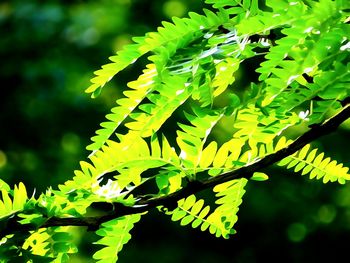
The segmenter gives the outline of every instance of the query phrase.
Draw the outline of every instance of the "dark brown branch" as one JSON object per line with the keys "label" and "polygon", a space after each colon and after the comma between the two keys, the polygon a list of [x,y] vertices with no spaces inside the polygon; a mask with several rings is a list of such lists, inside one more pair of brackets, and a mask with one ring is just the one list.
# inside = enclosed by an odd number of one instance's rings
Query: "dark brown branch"
{"label": "dark brown branch", "polygon": [[[314,125],[306,132],[289,145],[272,154],[266,156],[256,162],[232,171],[221,174],[203,181],[197,181],[191,182],[181,189],[171,194],[154,198],[140,200],[133,206],[125,206],[119,203],[115,203],[115,212],[105,215],[96,217],[74,218],[49,218],[40,228],[59,226],[85,226],[92,230],[97,229],[102,223],[112,219],[127,215],[141,213],[148,211],[153,208],[160,206],[171,207],[175,205],[177,201],[190,195],[214,186],[234,179],[245,178],[250,178],[254,173],[263,169],[293,154],[311,142],[323,136],[335,131],[339,125],[350,117],[350,104],[347,104],[340,112],[323,123],[318,125]],[[0,238],[9,234],[20,231],[26,231],[33,230],[36,228],[30,225],[22,225],[17,222],[16,216],[8,221],[7,226],[0,234]]]}

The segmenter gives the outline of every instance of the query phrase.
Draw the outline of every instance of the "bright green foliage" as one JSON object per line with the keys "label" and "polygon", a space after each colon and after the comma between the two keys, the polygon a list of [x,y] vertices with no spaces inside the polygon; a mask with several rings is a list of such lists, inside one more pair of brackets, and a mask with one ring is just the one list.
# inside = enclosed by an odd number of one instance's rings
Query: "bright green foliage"
{"label": "bright green foliage", "polygon": [[[344,166],[340,163],[338,164],[336,160],[332,160],[330,157],[324,158],[325,154],[323,152],[319,153],[318,149],[314,149],[308,144],[302,148],[302,149],[278,162],[277,165],[282,166],[286,166],[287,169],[293,169],[295,173],[300,173],[303,175],[309,174],[309,179],[322,179],[324,183],[331,182],[337,182],[341,184],[345,184],[347,180],[350,180],[349,168]],[[284,137],[282,137],[277,143],[275,147],[275,151],[283,148],[289,145],[293,141],[288,140]]]}
{"label": "bright green foliage", "polygon": [[106,246],[100,250],[93,255],[94,259],[98,260],[99,263],[116,262],[118,258],[118,252],[122,250],[123,245],[127,243],[131,238],[129,232],[133,227],[134,223],[138,222],[142,216],[138,215],[132,215],[128,216],[122,217],[112,220],[102,224],[102,227],[95,233],[103,238],[98,241],[94,243],[100,245]]}
{"label": "bright green foliage", "polygon": [[[264,8],[259,7],[258,0],[206,0],[207,4],[213,4],[213,11],[203,10],[204,14],[189,13],[187,18],[173,18],[173,22],[164,22],[162,27],[144,37],[134,38],[134,43],[110,58],[112,62],[96,72],[91,85],[86,91],[96,98],[105,85],[119,72],[143,57],[149,60],[141,75],[127,84],[122,97],[118,99],[88,147],[91,152],[87,161],[83,161],[72,179],[58,186],[58,190],[50,189],[36,198],[28,199],[24,185],[15,186],[13,190],[0,179],[0,222],[5,224],[15,215],[19,224],[35,226],[35,231],[8,235],[0,240],[0,263],[18,257],[24,262],[63,262],[68,259],[68,254],[76,252],[66,228],[40,227],[47,220],[58,217],[83,219],[89,216],[94,203],[109,203],[116,215],[120,206],[134,209],[147,208],[147,201],[162,200],[194,185],[198,181],[205,182],[243,167],[248,167],[265,157],[275,153],[291,144],[288,127],[298,127],[303,132],[306,126],[321,123],[339,111],[349,101],[350,85],[350,44],[349,1],[335,0],[305,1],[267,0]],[[247,183],[252,180],[263,181],[268,179],[268,175],[258,169],[235,180],[220,181],[213,188],[213,195],[200,197],[194,191],[164,207],[157,204],[159,211],[170,215],[172,220],[208,231],[215,236],[227,238],[235,232],[234,227]],[[343,184],[350,180],[349,169],[307,145],[303,149],[277,163],[278,165],[310,177]],[[131,239],[130,230],[140,219],[139,209],[136,214],[130,213],[103,223],[96,234],[101,237],[96,243],[105,247],[96,251],[93,258],[100,262],[115,262],[121,249]],[[144,192],[144,185],[153,185],[152,192]]]}
{"label": "bright green foliage", "polygon": [[[102,69],[95,72],[97,76],[92,80],[93,84],[87,90],[87,92],[93,92],[93,96],[97,95],[102,87],[115,75],[121,70],[133,63],[141,56],[146,53],[152,51],[156,54],[149,58],[156,64],[150,66],[137,81],[129,83],[129,87],[136,91],[129,93],[124,93],[128,99],[117,100],[117,104],[121,106],[113,109],[114,115],[107,116],[112,122],[101,124],[103,129],[98,131],[96,136],[93,139],[95,143],[88,148],[95,151],[100,148],[105,141],[128,115],[142,100],[152,88],[156,85],[168,90],[164,92],[175,92],[174,94],[169,93],[169,97],[164,93],[161,97],[162,101],[160,106],[167,102],[167,98],[173,98],[176,93],[181,91],[181,86],[175,91],[171,90],[170,83],[175,84],[179,79],[173,77],[164,85],[160,83],[161,79],[155,80],[152,75],[155,73],[155,66],[159,69],[165,66],[163,60],[173,55],[177,49],[185,47],[190,43],[203,36],[205,30],[216,27],[228,21],[227,15],[220,13],[217,15],[207,10],[205,15],[199,15],[195,13],[189,13],[190,18],[178,19],[174,17],[174,24],[164,22],[162,27],[158,28],[158,33],[150,33],[142,38],[134,38],[135,44],[127,47],[116,55],[110,58],[113,62],[102,67]],[[173,106],[168,106],[175,110],[178,103],[174,102]],[[163,118],[172,113],[168,110]],[[153,95],[153,100],[158,99]],[[158,112],[159,116],[163,112]]]}
{"label": "bright green foliage", "polygon": [[3,243],[0,248],[0,262],[64,262],[68,262],[69,258],[68,254],[75,253],[77,252],[77,248],[72,242],[72,238],[69,232],[70,227],[55,227],[57,228],[39,229],[30,233],[21,233],[26,237],[25,241],[17,251],[18,244],[16,238],[12,237],[9,241],[5,238],[1,241]]}
{"label": "bright green foliage", "polygon": [[221,237],[228,238],[230,234],[234,233],[233,226],[238,219],[237,214],[239,205],[242,203],[242,197],[245,192],[244,187],[247,183],[247,179],[240,179],[215,186],[214,191],[216,194],[218,207],[212,212],[209,205],[205,206],[203,199],[197,200],[195,195],[191,195],[185,199],[178,201],[178,207],[174,210],[166,213],[172,216],[171,219],[174,221],[180,221],[180,225],[184,226],[190,224],[194,228],[200,227],[201,231],[209,230],[209,232],[217,237]]}
{"label": "bright green foliage", "polygon": [[125,118],[125,117],[129,115],[145,97],[152,89],[153,83],[154,83],[153,79],[156,75],[155,64],[149,64],[142,75],[135,81],[128,84],[131,89],[133,89],[123,94],[127,97],[117,100],[118,106],[114,107],[111,111],[113,112],[105,117],[111,122],[105,122],[100,125],[104,128],[97,131],[98,136],[91,138],[96,142],[87,148],[93,150],[98,149],[102,146],[100,141],[105,142],[112,134]]}
{"label": "bright green foliage", "polygon": [[[17,186],[15,186],[13,191],[11,191],[9,196],[9,189],[8,185],[4,183],[1,187],[0,191],[1,189],[2,198],[0,198],[0,219],[3,218],[10,216],[14,214],[19,211],[21,211],[26,203],[27,199],[28,199],[26,189],[23,183],[21,183]],[[11,199],[10,195],[13,197],[13,199]]]}
{"label": "bright green foliage", "polygon": [[[239,205],[242,203],[242,197],[245,192],[244,188],[247,182],[247,179],[244,178],[240,179],[231,181],[218,185],[213,189],[216,194],[217,199],[215,203],[219,205],[211,216],[212,216],[212,219],[209,217],[208,221],[213,220],[221,220],[222,224],[224,225],[224,229],[229,233],[236,233],[233,229],[233,225],[235,224],[238,219],[237,214]],[[222,235],[227,238],[227,235]]]}
{"label": "bright green foliage", "polygon": [[322,179],[324,183],[337,181],[341,184],[345,184],[347,180],[350,180],[349,168],[343,166],[343,164],[338,164],[336,160],[333,160],[329,157],[325,158],[323,152],[318,154],[317,149],[310,150],[310,145],[306,145],[303,149],[299,151],[295,154],[284,159],[277,165],[283,166],[287,166],[288,169],[292,169],[296,172],[301,172],[302,176],[303,175],[309,174],[310,179],[316,178],[317,179]]}
{"label": "bright green foliage", "polygon": [[[207,168],[204,162],[209,163],[211,162],[205,151],[203,157],[201,153],[208,136],[213,128],[221,118],[222,118],[223,114],[216,115],[204,114],[201,111],[200,115],[195,116],[193,115],[185,114],[187,119],[191,122],[191,125],[187,125],[179,124],[181,130],[177,132],[177,144],[180,149],[180,157],[182,160],[184,166],[188,169],[194,169],[191,173],[195,175],[197,167],[201,164],[202,168]],[[216,153],[213,148],[211,153]],[[210,147],[207,151],[211,151]]]}
{"label": "bright green foliage", "polygon": [[218,8],[226,8],[230,14],[234,14],[247,13],[253,15],[254,15],[259,11],[258,6],[258,0],[242,0],[244,1],[236,0],[207,0],[204,2],[211,4],[213,4],[213,7]]}
{"label": "bright green foliage", "polygon": [[[24,251],[28,252],[33,255],[38,256],[54,259],[54,260],[49,262],[68,262],[69,258],[68,254],[78,252],[74,244],[72,244],[72,238],[69,232],[69,227],[57,227],[59,228],[42,229],[33,232],[26,240],[22,247],[23,253],[26,254]],[[36,262],[34,257],[32,261]]]}

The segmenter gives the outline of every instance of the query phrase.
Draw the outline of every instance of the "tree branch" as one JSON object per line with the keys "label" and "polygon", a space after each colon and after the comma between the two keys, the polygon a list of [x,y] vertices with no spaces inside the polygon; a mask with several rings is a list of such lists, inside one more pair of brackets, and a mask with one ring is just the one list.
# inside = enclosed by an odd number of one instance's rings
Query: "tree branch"
{"label": "tree branch", "polygon": [[[177,201],[190,195],[222,183],[236,179],[243,178],[249,179],[254,173],[263,169],[293,154],[311,142],[323,136],[333,132],[338,128],[341,123],[347,120],[350,116],[350,104],[348,104],[338,113],[323,123],[318,125],[314,125],[306,132],[289,145],[272,154],[270,154],[255,162],[232,171],[227,172],[203,181],[197,181],[191,182],[179,190],[168,195],[147,199],[138,200],[134,206],[126,206],[120,203],[115,203],[115,211],[109,214],[101,216],[80,218],[60,218],[54,217],[47,220],[40,228],[59,226],[86,226],[90,230],[96,230],[102,223],[112,219],[127,215],[141,213],[148,211],[153,208],[160,206],[170,207],[176,205]],[[0,238],[15,232],[35,230],[35,227],[31,225],[22,225],[17,222],[18,218],[14,217],[7,222],[7,226],[4,230],[0,232]]]}

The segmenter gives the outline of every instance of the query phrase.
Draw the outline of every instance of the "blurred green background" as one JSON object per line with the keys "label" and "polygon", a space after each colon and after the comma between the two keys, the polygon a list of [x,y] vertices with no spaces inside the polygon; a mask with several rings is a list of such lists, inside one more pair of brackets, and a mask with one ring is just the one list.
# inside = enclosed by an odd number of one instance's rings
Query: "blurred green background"
{"label": "blurred green background", "polygon": [[[103,0],[88,1],[78,0],[65,1],[3,0],[0,4],[0,78],[1,82],[0,105],[0,178],[12,184],[22,181],[27,185],[30,193],[35,190],[37,194],[70,178],[79,161],[85,159],[88,154],[85,148],[94,132],[125,86],[125,81],[135,79],[140,69],[134,66],[111,82],[98,99],[92,100],[83,91],[88,85],[93,71],[108,62],[107,58],[136,36],[155,30],[162,20],[169,20],[173,16],[184,16],[189,11],[200,11],[204,4],[199,0]],[[190,262],[194,263],[229,262],[335,262],[347,253],[350,236],[350,186],[327,185],[275,169],[270,169],[271,179],[265,183],[251,182],[239,213],[239,220],[236,226],[238,233],[229,240],[216,239],[205,232],[181,227],[164,216],[152,211],[133,231],[133,238],[121,253],[119,262],[170,263]],[[349,131],[345,125],[336,133],[314,143],[334,158],[350,166]],[[81,249],[81,253],[73,257],[71,262],[91,262],[91,243],[97,238],[91,233],[81,236],[76,228],[75,240]]]}

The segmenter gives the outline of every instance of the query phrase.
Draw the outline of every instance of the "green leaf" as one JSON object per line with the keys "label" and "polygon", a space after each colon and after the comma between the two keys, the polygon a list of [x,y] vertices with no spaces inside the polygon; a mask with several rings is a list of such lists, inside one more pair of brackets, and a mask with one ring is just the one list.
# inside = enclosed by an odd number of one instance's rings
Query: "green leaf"
{"label": "green leaf", "polygon": [[26,202],[27,198],[28,200],[26,189],[23,183],[21,182],[20,182],[18,187],[16,186],[15,185],[14,192],[13,209],[16,210],[21,210]]}
{"label": "green leaf", "polygon": [[176,221],[180,220],[181,219],[185,216],[186,216],[186,211],[182,210],[175,210],[172,215],[172,216],[171,220]]}
{"label": "green leaf", "polygon": [[259,1],[257,0],[251,0],[251,4],[250,9],[251,14],[254,15],[258,12],[259,9],[258,4]]}
{"label": "green leaf", "polygon": [[260,181],[265,181],[269,179],[268,175],[264,173],[259,172],[255,172],[251,178],[250,178],[251,180]]}
{"label": "green leaf", "polygon": [[[324,153],[317,154],[317,149],[312,149],[310,152],[310,145],[305,145],[298,153],[288,157],[281,161],[280,161],[278,165],[283,166],[287,166],[287,170],[293,168],[295,172],[299,172],[303,175],[309,174],[310,179],[323,179],[324,183],[337,181],[341,184],[344,184],[348,180],[350,180],[350,175],[348,172],[349,169],[347,167],[343,167],[343,164],[338,164],[337,161],[331,159],[330,157],[324,158]],[[288,159],[288,162],[283,160]]]}
{"label": "green leaf", "polygon": [[7,191],[3,190],[1,191],[2,193],[2,198],[4,206],[6,210],[11,210],[12,208],[12,201],[9,196]]}
{"label": "green leaf", "polygon": [[122,248],[131,238],[129,231],[133,228],[134,224],[140,220],[141,216],[137,214],[133,214],[135,215],[130,215],[111,220],[102,224],[102,227],[95,233],[103,238],[93,244],[95,244],[106,246],[94,253],[93,258],[97,260],[97,262],[115,262],[118,258],[118,254],[122,249]]}
{"label": "green leaf", "polygon": [[243,0],[243,8],[247,10],[248,10],[250,6],[250,1],[252,0]]}
{"label": "green leaf", "polygon": [[1,179],[0,180],[0,190],[10,191],[10,187],[6,182]]}
{"label": "green leaf", "polygon": [[205,168],[210,166],[210,165],[213,161],[216,154],[217,148],[217,143],[214,141],[213,141],[202,151],[199,165],[201,168]]}

